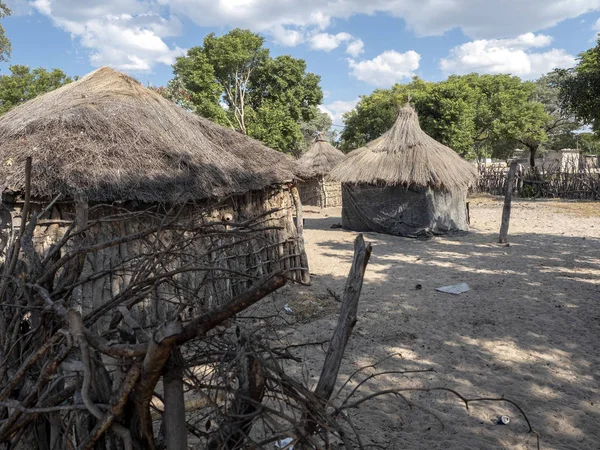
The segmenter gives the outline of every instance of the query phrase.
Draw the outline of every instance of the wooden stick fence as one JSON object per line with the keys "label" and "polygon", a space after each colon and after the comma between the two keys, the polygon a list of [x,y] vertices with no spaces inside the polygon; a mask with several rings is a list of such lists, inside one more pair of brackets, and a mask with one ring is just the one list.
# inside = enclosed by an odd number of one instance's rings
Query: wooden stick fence
{"label": "wooden stick fence", "polygon": [[[524,198],[554,198],[600,200],[600,170],[593,168],[562,168],[558,165],[547,167],[526,168],[520,165],[513,183],[512,189],[515,195]],[[480,166],[478,180],[470,191],[474,193],[488,193],[494,195],[505,195],[507,188],[507,181],[508,167],[502,167],[497,166]]]}

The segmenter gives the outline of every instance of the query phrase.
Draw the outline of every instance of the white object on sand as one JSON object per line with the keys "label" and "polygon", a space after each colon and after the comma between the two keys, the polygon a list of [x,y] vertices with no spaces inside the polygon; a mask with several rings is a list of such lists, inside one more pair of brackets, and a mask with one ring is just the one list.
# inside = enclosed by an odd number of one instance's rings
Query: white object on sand
{"label": "white object on sand", "polygon": [[285,438],[285,439],[275,442],[275,448],[290,450],[294,450],[294,445],[290,445],[294,439],[290,438]]}
{"label": "white object on sand", "polygon": [[456,295],[469,291],[471,289],[467,283],[461,283],[459,284],[446,286],[438,288],[436,288],[436,290],[441,292],[448,293]]}

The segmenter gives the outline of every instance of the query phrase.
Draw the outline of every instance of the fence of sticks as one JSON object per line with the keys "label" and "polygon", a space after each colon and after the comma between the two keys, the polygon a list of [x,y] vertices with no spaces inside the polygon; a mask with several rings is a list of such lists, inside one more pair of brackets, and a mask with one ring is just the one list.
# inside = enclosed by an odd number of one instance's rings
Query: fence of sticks
{"label": "fence of sticks", "polygon": [[[586,167],[580,168],[571,165],[561,166],[558,164],[545,167],[526,168],[519,164],[513,188],[516,195],[523,198],[554,198],[600,200],[600,173],[598,169]],[[485,166],[478,166],[479,175],[476,185],[472,187],[471,192],[486,193],[494,195],[504,195],[506,188],[508,168],[497,165]]]}

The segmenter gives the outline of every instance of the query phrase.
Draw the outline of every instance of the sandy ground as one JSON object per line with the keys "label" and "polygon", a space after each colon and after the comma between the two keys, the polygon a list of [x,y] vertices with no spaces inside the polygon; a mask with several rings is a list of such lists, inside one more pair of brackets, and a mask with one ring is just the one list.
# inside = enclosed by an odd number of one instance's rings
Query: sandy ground
{"label": "sandy ground", "polygon": [[[354,370],[395,355],[356,376],[356,382],[380,371],[431,369],[436,371],[418,374],[383,374],[363,384],[353,400],[380,390],[445,386],[469,397],[507,397],[521,405],[539,436],[542,449],[600,450],[600,204],[551,201],[514,201],[507,248],[496,244],[502,209],[502,202],[489,196],[470,199],[472,230],[466,235],[422,241],[371,233],[364,236],[374,247],[361,298],[358,323],[348,346],[339,377],[344,381]],[[402,398],[386,395],[364,403],[351,414],[364,442],[390,449],[536,449],[536,437],[527,433],[527,424],[516,408],[506,403],[476,402],[467,411],[459,399],[445,393],[406,392],[406,398],[434,413],[436,417],[419,408],[410,408]],[[289,341],[326,340],[331,336],[339,306],[327,292],[328,287],[341,295],[352,257],[355,233],[329,227],[340,222],[341,209],[306,210],[305,236],[313,282],[312,287],[293,286],[278,294],[281,302],[289,303],[297,322],[286,331]],[[325,353],[319,349],[305,353],[310,379],[315,381]],[[466,282],[473,290],[457,296],[435,291],[436,287]],[[509,415],[512,421],[506,426],[495,424],[498,415]],[[338,402],[357,385],[353,380],[342,393]]]}

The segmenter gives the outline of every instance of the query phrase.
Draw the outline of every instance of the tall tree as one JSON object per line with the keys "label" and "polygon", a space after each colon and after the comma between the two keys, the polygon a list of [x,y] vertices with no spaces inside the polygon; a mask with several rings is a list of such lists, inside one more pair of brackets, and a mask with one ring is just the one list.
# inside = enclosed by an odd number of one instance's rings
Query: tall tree
{"label": "tall tree", "polygon": [[396,85],[387,90],[376,90],[371,95],[362,97],[356,108],[345,115],[346,127],[342,134],[342,146],[346,149],[355,148],[379,136],[393,124],[398,106],[410,99],[419,114],[421,127],[432,137],[449,146],[465,157],[505,156],[513,150],[517,137],[526,136],[544,140],[543,124],[547,117],[542,108],[531,103],[530,99],[535,88],[533,84],[508,75],[485,75],[471,74],[464,76],[452,76],[440,83],[428,83],[416,78],[408,85]]}
{"label": "tall tree", "polygon": [[517,136],[517,141],[529,150],[530,166],[534,167],[537,153],[542,145],[548,148],[560,147],[560,142],[564,142],[568,135],[582,126],[572,115],[561,106],[559,99],[560,90],[559,85],[563,76],[555,71],[541,77],[535,81],[535,88],[529,103],[523,114],[530,116],[523,133]]}
{"label": "tall tree", "polygon": [[600,132],[600,36],[596,46],[578,55],[578,63],[575,68],[559,70],[556,72],[561,76],[560,87],[560,97],[561,103],[564,108],[572,113],[580,120],[585,123],[590,124],[595,132]]}
{"label": "tall tree", "polygon": [[52,69],[50,72],[43,68],[36,68],[32,70],[27,66],[21,65],[12,65],[9,69],[12,75],[4,75],[0,76],[0,114],[4,113],[16,106],[39,95],[53,90],[73,81],[61,69]]}
{"label": "tall tree", "polygon": [[264,48],[264,39],[248,30],[235,29],[223,36],[207,35],[202,46],[191,48],[185,57],[178,58],[174,66],[175,79],[189,92],[188,98],[196,113],[256,138],[274,148],[288,152],[297,151],[303,143],[300,122],[311,120],[315,114],[315,107],[322,102],[322,93],[319,76],[306,72],[306,62],[289,56],[270,57],[268,49]]}
{"label": "tall tree", "polygon": [[187,57],[178,58],[173,68],[175,77],[167,83],[167,91],[176,102],[202,116],[222,124],[228,124],[225,112],[219,103],[223,90],[222,86],[216,81],[214,68],[201,48],[195,47],[189,50]]}
{"label": "tall tree", "polygon": [[249,126],[249,134],[274,148],[281,149],[291,153],[297,153],[301,147],[303,139],[300,122],[312,120],[316,113],[315,106],[322,102],[323,95],[319,84],[321,79],[317,75],[306,72],[306,64],[304,60],[294,58],[288,55],[284,55],[273,59],[266,60],[252,75],[248,93],[248,105],[253,113],[253,119]]}
{"label": "tall tree", "polygon": [[206,62],[212,69],[212,73],[204,68],[199,68],[195,71],[197,76],[204,74],[206,78],[213,76],[224,92],[225,101],[233,115],[238,128],[242,133],[247,134],[246,115],[245,109],[248,102],[247,94],[250,89],[250,79],[256,70],[269,59],[269,51],[263,47],[264,38],[247,30],[236,29],[218,38],[213,32],[204,38],[204,47],[191,49],[203,54]]}
{"label": "tall tree", "polygon": [[[10,41],[7,36],[4,28],[0,22],[0,62],[7,61],[10,56],[11,52],[11,45]],[[0,0],[0,19],[10,15],[12,11]]]}

